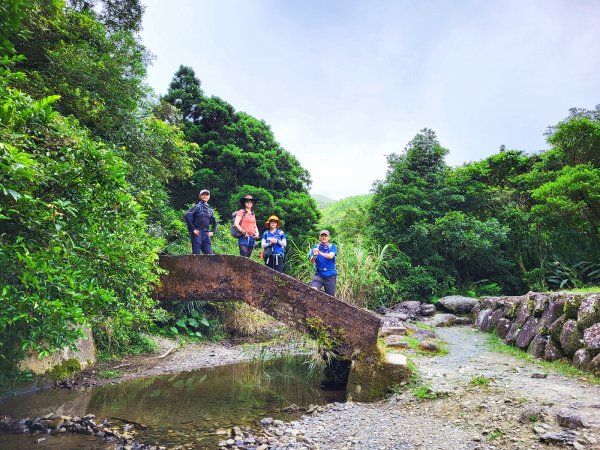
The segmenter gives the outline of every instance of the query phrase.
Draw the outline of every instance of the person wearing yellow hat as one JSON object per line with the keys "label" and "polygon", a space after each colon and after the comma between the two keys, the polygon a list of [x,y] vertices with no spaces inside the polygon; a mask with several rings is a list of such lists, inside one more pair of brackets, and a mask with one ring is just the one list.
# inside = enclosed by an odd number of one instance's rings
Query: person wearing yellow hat
{"label": "person wearing yellow hat", "polygon": [[265,223],[267,230],[262,234],[261,246],[263,250],[263,255],[266,266],[283,273],[284,263],[284,254],[287,243],[287,239],[286,235],[281,228],[281,220],[275,215],[271,215]]}

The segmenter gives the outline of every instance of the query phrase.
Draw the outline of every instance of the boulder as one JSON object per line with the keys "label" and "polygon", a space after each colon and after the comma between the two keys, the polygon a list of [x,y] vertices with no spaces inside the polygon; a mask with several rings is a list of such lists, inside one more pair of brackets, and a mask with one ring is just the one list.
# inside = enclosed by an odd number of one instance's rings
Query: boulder
{"label": "boulder", "polygon": [[561,299],[551,300],[548,305],[548,307],[542,315],[541,319],[538,326],[538,332],[543,334],[547,334],[551,325],[563,314],[565,299]]}
{"label": "boulder", "polygon": [[436,308],[434,304],[421,304],[420,310],[420,314],[425,317],[431,316],[435,314],[436,310]]}
{"label": "boulder", "polygon": [[515,317],[516,322],[520,327],[524,325],[528,318],[533,315],[533,302],[529,301],[526,295],[518,306],[516,313],[516,319]]}
{"label": "boulder", "polygon": [[482,306],[483,309],[490,309],[495,310],[497,307],[497,305],[501,298],[484,296],[480,298],[479,302]]}
{"label": "boulder", "polygon": [[491,324],[491,320],[493,313],[494,312],[490,309],[486,309],[482,311],[481,311],[478,318],[478,328],[482,331],[487,332],[491,330],[492,329]]}
{"label": "boulder", "polygon": [[600,376],[600,354],[598,354],[591,360],[588,366],[588,371],[589,371],[596,376]]}
{"label": "boulder", "polygon": [[491,309],[483,309],[481,310],[480,310],[475,320],[475,324],[476,328],[481,329],[481,325],[484,320],[488,320],[486,319],[491,315],[492,311]]}
{"label": "boulder", "polygon": [[559,342],[563,327],[566,321],[565,316],[561,316],[553,322],[550,326],[548,330],[549,335],[557,342]]}
{"label": "boulder", "polygon": [[548,340],[547,336],[536,334],[529,345],[527,349],[527,353],[537,358],[543,358],[544,354],[545,347]]}
{"label": "boulder", "polygon": [[565,297],[564,314],[567,319],[577,319],[578,311],[582,302],[583,298],[580,294],[567,294]]}
{"label": "boulder", "polygon": [[584,330],[583,337],[583,343],[585,348],[589,351],[591,355],[596,355],[600,353],[600,323],[597,323]]}
{"label": "boulder", "polygon": [[550,302],[549,296],[543,293],[529,292],[527,295],[528,301],[532,304],[533,312],[534,317],[540,318],[547,309],[547,307]]}
{"label": "boulder", "polygon": [[509,332],[512,325],[512,323],[509,319],[505,318],[501,318],[498,322],[496,326],[496,333],[501,339],[505,339],[507,336]]}
{"label": "boulder", "polygon": [[580,428],[586,426],[584,421],[579,414],[572,410],[567,408],[563,408],[557,413],[556,418],[557,423],[563,428],[574,429]]}
{"label": "boulder", "polygon": [[407,331],[408,335],[418,339],[427,339],[429,338],[434,339],[437,337],[434,331],[420,327],[410,323],[406,323]]}
{"label": "boulder", "polygon": [[460,296],[456,295],[454,296],[450,296],[444,297],[439,300],[439,304],[447,311],[454,314],[469,314],[474,306],[478,304],[478,300],[475,298]]}
{"label": "boulder", "polygon": [[524,296],[510,296],[506,297],[502,297],[497,303],[498,307],[501,307],[504,311],[506,317],[513,319],[516,317],[516,313],[519,306],[521,302],[524,298]]}
{"label": "boulder", "polygon": [[594,324],[600,322],[600,294],[592,294],[583,299],[579,308],[577,315],[577,324],[580,330],[588,328]]}
{"label": "boulder", "polygon": [[407,334],[407,330],[405,326],[397,325],[399,326],[393,326],[387,327],[385,326],[380,329],[379,334],[380,337],[386,337],[392,335],[405,335]]}
{"label": "boulder", "polygon": [[571,358],[578,349],[582,347],[582,343],[581,341],[583,336],[581,332],[577,327],[577,322],[571,319],[566,321],[563,327],[559,340],[563,351],[565,355]]}
{"label": "boulder", "polygon": [[518,332],[515,338],[515,342],[518,347],[523,349],[527,348],[533,339],[536,334],[536,328],[538,321],[534,316],[530,316],[523,326]]}
{"label": "boulder", "polygon": [[405,301],[392,306],[392,311],[406,314],[410,318],[416,318],[420,315],[421,307],[421,303],[418,301]]}
{"label": "boulder", "polygon": [[381,322],[385,324],[390,323],[397,324],[404,321],[408,319],[409,317],[407,314],[394,312],[389,312],[382,316],[381,317]]}
{"label": "boulder", "polygon": [[591,361],[591,357],[590,353],[586,350],[582,348],[576,351],[574,355],[572,360],[572,364],[577,368],[581,370],[589,370],[589,366]]}
{"label": "boulder", "polygon": [[385,345],[392,348],[396,348],[405,349],[410,347],[409,343],[406,342],[401,336],[395,335],[389,335],[384,339]]}
{"label": "boulder", "polygon": [[548,361],[553,361],[558,360],[563,358],[564,356],[559,346],[551,339],[549,339],[546,344],[544,352],[544,359]]}
{"label": "boulder", "polygon": [[520,328],[518,326],[516,322],[513,322],[510,327],[505,339],[504,338],[505,342],[506,343],[510,345],[515,344],[515,342],[516,336]]}
{"label": "boulder", "polygon": [[452,314],[447,313],[445,314],[439,314],[435,316],[438,319],[434,323],[436,327],[447,327],[461,325],[468,325],[472,323],[470,317],[458,317]]}
{"label": "boulder", "polygon": [[495,329],[497,325],[499,320],[504,317],[505,314],[503,309],[502,308],[498,308],[491,314],[490,319],[489,329],[491,330]]}

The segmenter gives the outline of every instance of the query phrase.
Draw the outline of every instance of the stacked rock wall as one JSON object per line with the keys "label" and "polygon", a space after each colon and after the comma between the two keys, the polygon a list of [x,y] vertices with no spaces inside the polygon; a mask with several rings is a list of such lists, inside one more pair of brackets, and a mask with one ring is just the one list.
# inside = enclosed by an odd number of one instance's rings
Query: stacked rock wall
{"label": "stacked rock wall", "polygon": [[534,356],[550,361],[562,359],[567,360],[580,369],[589,371],[600,377],[600,294],[550,293],[530,292],[522,296],[502,297],[482,297],[472,311],[474,322],[481,331],[494,332],[508,344],[517,346]]}

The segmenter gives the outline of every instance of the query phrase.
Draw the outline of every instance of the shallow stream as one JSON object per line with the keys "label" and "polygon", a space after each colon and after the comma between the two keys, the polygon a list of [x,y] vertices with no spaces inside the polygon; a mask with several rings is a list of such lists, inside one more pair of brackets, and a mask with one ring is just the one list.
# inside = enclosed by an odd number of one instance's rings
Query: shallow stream
{"label": "shallow stream", "polygon": [[[217,430],[229,430],[233,426],[255,425],[262,417],[275,415],[284,420],[292,419],[301,413],[285,413],[280,410],[294,404],[301,408],[345,400],[345,391],[324,391],[319,387],[323,370],[301,357],[293,357],[223,366],[135,380],[82,390],[50,390],[0,401],[0,413],[16,418],[42,416],[50,413],[81,416],[95,413],[98,422],[107,417],[118,417],[147,425],[149,430],[138,432],[136,440],[143,443],[168,446],[183,445],[190,448],[215,448],[218,441],[225,437],[215,434]],[[47,440],[41,444],[34,444],[36,437],[27,435],[0,435],[0,449],[80,449],[103,448],[99,439],[81,435],[45,436]]]}

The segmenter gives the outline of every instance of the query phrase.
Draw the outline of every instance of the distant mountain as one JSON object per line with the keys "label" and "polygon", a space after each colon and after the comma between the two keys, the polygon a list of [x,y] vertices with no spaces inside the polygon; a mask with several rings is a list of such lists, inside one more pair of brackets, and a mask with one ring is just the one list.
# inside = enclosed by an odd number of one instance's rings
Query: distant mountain
{"label": "distant mountain", "polygon": [[324,195],[320,195],[316,194],[318,195],[312,195],[312,196],[315,200],[319,209],[323,209],[324,208],[330,204],[335,202],[336,201]]}

